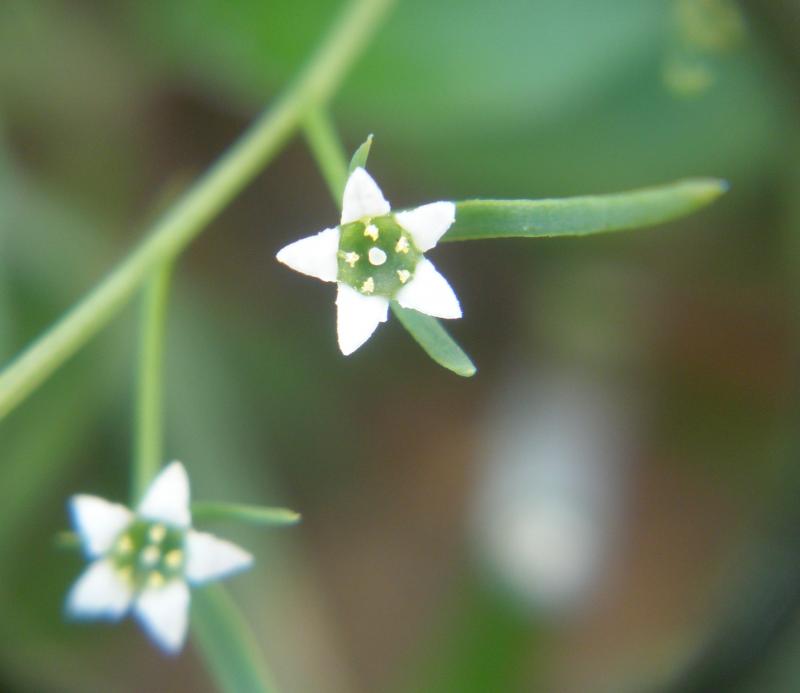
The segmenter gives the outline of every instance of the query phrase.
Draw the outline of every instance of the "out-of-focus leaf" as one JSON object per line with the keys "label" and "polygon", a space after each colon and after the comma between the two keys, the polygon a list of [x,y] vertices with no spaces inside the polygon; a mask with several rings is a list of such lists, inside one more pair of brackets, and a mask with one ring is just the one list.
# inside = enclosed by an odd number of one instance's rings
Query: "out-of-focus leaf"
{"label": "out-of-focus leaf", "polygon": [[[337,101],[337,112],[346,133],[375,132],[395,172],[416,183],[415,193],[432,193],[431,200],[480,194],[490,196],[564,195],[575,189],[623,189],[642,180],[668,180],[707,170],[723,171],[738,184],[757,177],[783,150],[786,132],[796,120],[778,79],[762,66],[759,45],[746,47],[719,67],[714,88],[694,103],[676,98],[664,88],[660,73],[671,32],[670,3],[622,0],[515,3],[502,13],[477,0],[406,1],[398,4],[384,30],[350,78]],[[336,4],[317,0],[307,2],[243,0],[234,6],[222,0],[173,0],[168,10],[158,3],[120,3],[125,28],[139,35],[149,54],[191,77],[189,83],[249,112],[297,69]],[[447,41],[442,39],[441,26],[448,26]]]}
{"label": "out-of-focus leaf", "polygon": [[221,691],[232,692],[245,691],[255,693],[265,693],[275,689],[269,679],[269,675],[262,667],[257,644],[251,635],[249,628],[221,585],[211,585],[196,592],[193,598],[193,609],[192,632],[204,652],[205,658]]}
{"label": "out-of-focus leaf", "polygon": [[302,515],[289,509],[240,504],[205,502],[197,502],[192,504],[192,514],[194,519],[203,521],[222,520],[231,520],[254,525],[267,526],[284,526],[296,524],[300,521]]}
{"label": "out-of-focus leaf", "polygon": [[714,179],[696,179],[626,193],[545,200],[470,200],[457,203],[456,220],[442,239],[451,241],[512,237],[578,236],[655,225],[686,215],[709,204],[727,190],[727,183]]}
{"label": "out-of-focus leaf", "polygon": [[350,161],[348,173],[352,173],[356,168],[360,167],[365,168],[372,144],[373,136],[371,133],[367,138],[355,151]]}
{"label": "out-of-focus leaf", "polygon": [[440,365],[463,377],[472,377],[478,370],[469,357],[445,330],[437,319],[413,310],[405,309],[393,301],[391,305],[393,312],[401,323],[429,356]]}

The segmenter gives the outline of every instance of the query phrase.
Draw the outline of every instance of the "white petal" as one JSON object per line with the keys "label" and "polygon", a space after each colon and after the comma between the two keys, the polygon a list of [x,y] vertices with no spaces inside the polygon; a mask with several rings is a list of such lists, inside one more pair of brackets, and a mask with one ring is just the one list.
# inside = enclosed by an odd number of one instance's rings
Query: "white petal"
{"label": "white petal", "polygon": [[164,468],[151,484],[137,509],[137,514],[144,518],[163,522],[167,524],[182,528],[188,527],[191,522],[189,503],[189,482],[185,468],[180,462],[174,461]]}
{"label": "white petal", "polygon": [[396,295],[396,299],[400,305],[436,317],[450,319],[460,318],[462,314],[458,299],[447,281],[435,268],[429,260],[423,257],[418,264],[413,277]]}
{"label": "white petal", "polygon": [[399,225],[409,233],[420,250],[425,252],[434,247],[440,239],[454,222],[456,209],[454,203],[441,201],[424,205],[412,210],[396,213],[395,218]]}
{"label": "white petal", "polygon": [[70,590],[66,603],[66,611],[70,617],[83,619],[87,618],[117,620],[125,614],[132,599],[133,589],[130,582],[122,578],[109,560],[101,559],[91,563]]}
{"label": "white petal", "polygon": [[250,567],[253,561],[252,555],[232,542],[217,538],[211,534],[193,531],[189,531],[186,538],[186,564],[185,573],[188,580],[195,585],[212,580],[219,579]]}
{"label": "white petal", "polygon": [[85,551],[88,556],[94,558],[106,553],[111,547],[115,539],[133,521],[133,513],[123,505],[110,502],[96,496],[82,494],[73,496],[70,500],[70,510],[73,526],[80,536]]}
{"label": "white petal", "polygon": [[329,282],[336,281],[338,270],[337,255],[340,236],[339,228],[331,228],[322,231],[312,236],[301,239],[286,246],[279,251],[276,256],[277,260],[298,272]]}
{"label": "white petal", "polygon": [[336,302],[337,308],[337,330],[340,349],[344,355],[349,355],[361,346],[372,334],[379,324],[387,320],[388,314],[389,300],[381,296],[365,296],[347,284],[339,283]]}
{"label": "white petal", "polygon": [[343,196],[341,223],[344,224],[367,217],[377,217],[389,214],[391,207],[377,184],[364,168],[358,167],[350,175],[346,184]]}
{"label": "white petal", "polygon": [[176,579],[162,587],[145,589],[135,602],[134,612],[141,625],[156,644],[170,654],[177,653],[183,646],[187,633],[190,598],[189,588],[183,580]]}

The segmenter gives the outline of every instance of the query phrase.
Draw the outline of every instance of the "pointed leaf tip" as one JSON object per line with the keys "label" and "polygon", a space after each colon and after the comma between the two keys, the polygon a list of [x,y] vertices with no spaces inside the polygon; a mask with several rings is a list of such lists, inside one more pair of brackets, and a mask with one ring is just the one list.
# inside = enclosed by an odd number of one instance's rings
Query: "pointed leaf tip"
{"label": "pointed leaf tip", "polygon": [[366,168],[366,164],[372,144],[373,138],[373,134],[369,134],[366,140],[357,148],[352,157],[349,166],[348,174],[351,174],[357,167]]}
{"label": "pointed leaf tip", "polygon": [[206,502],[192,503],[192,513],[196,520],[207,521],[219,520],[236,521],[259,526],[289,526],[299,523],[302,518],[300,514],[289,509],[241,504]]}
{"label": "pointed leaf tip", "polygon": [[437,319],[414,310],[404,308],[396,302],[392,302],[391,307],[393,312],[403,326],[428,355],[438,364],[458,375],[464,377],[472,377],[478,371],[470,358],[453,339]]}

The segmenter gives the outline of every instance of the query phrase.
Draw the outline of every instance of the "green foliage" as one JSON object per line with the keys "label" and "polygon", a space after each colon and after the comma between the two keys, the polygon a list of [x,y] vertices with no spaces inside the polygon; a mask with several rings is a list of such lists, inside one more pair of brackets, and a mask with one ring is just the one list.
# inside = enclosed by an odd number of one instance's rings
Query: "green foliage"
{"label": "green foliage", "polygon": [[452,338],[437,319],[414,310],[406,309],[392,301],[391,306],[393,312],[403,326],[434,361],[449,370],[463,377],[472,377],[478,370],[469,357]]}
{"label": "green foliage", "polygon": [[352,173],[358,167],[366,168],[366,163],[370,152],[373,140],[373,136],[371,133],[367,138],[355,151],[350,161],[348,169],[348,173]]}
{"label": "green foliage", "polygon": [[267,507],[252,505],[209,502],[194,502],[192,506],[192,516],[197,521],[212,521],[223,520],[239,522],[259,526],[285,526],[297,524],[301,519],[301,515],[288,509]]}
{"label": "green foliage", "polygon": [[192,633],[202,649],[207,664],[222,691],[256,693],[266,693],[275,689],[262,662],[258,646],[251,635],[248,625],[223,587],[219,585],[210,585],[195,592],[192,608]]}
{"label": "green foliage", "polygon": [[654,225],[689,214],[711,203],[727,190],[727,184],[720,180],[705,179],[687,181],[626,193],[547,200],[471,200],[457,203],[456,221],[442,240],[454,241],[511,237],[525,237],[580,236]]}

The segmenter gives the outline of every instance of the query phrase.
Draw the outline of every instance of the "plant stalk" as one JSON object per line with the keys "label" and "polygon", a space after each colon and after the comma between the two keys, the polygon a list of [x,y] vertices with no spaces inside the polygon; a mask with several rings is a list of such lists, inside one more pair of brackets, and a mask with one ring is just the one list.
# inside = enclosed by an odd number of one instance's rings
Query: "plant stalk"
{"label": "plant stalk", "polygon": [[116,315],[156,266],[169,261],[179,254],[273,157],[296,129],[310,109],[330,100],[348,70],[377,29],[394,0],[352,0],[297,79],[277,102],[255,121],[242,136],[156,223],[139,247],[130,254],[94,289],[0,373],[0,420],[30,394]]}

